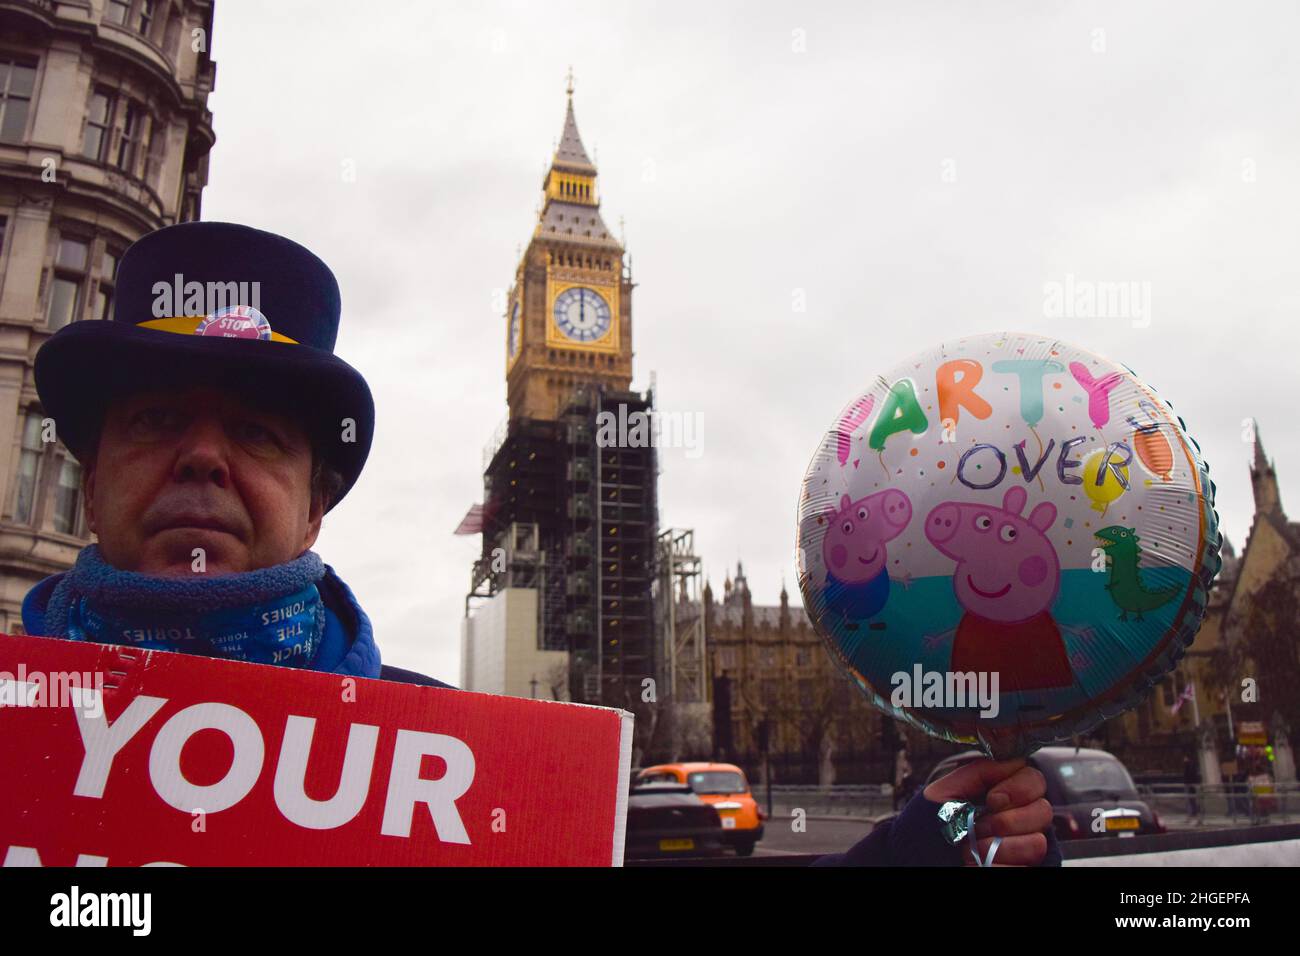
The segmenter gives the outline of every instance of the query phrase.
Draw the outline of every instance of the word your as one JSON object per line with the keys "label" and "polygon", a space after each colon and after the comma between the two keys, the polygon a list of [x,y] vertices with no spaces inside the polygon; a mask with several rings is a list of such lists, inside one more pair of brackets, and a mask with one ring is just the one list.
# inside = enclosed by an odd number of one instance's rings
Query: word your
{"label": "word your", "polygon": [[1131,319],[1134,328],[1147,328],[1151,322],[1151,283],[1143,281],[1102,281],[1076,280],[1073,274],[1067,274],[1063,283],[1055,280],[1044,283],[1044,316],[1048,318],[1071,318]]}
{"label": "word your", "polygon": [[73,885],[69,893],[54,894],[51,898],[52,909],[49,923],[55,927],[131,927],[135,936],[149,936],[151,931],[151,893],[80,893],[78,886]]}
{"label": "word your", "polygon": [[102,717],[102,707],[104,676],[102,672],[51,672],[28,671],[25,664],[19,663],[17,675],[0,670],[0,707],[67,707],[80,708]]}
{"label": "word your", "polygon": [[[139,694],[110,725],[102,708],[74,711],[85,753],[73,792],[74,796],[102,800],[118,753],[149,725],[153,736],[148,763],[148,778],[158,799],[187,815],[201,808],[209,815],[234,807],[248,796],[261,776],[266,759],[266,737],[254,718],[237,706],[218,702],[197,703],[179,710],[159,726],[155,718],[168,699]],[[448,735],[402,729],[396,732],[380,834],[409,839],[416,805],[427,805],[439,841],[466,845],[471,842],[455,803],[468,791],[475,777],[475,757],[465,742]],[[333,797],[319,800],[305,793],[305,777],[316,728],[316,718],[288,715],[274,771],[273,804],[287,821],[310,830],[334,830],[358,816],[370,795],[380,729],[372,724],[349,724],[339,785]],[[205,785],[192,783],[181,769],[181,754],[190,738],[205,730],[218,730],[230,738],[234,757],[221,779]],[[432,781],[421,776],[421,766],[426,757],[440,758],[447,766],[443,776]]]}
{"label": "word your", "polygon": [[155,318],[213,315],[229,307],[244,305],[260,311],[260,281],[203,282],[195,281],[186,282],[181,273],[176,273],[172,283],[161,281],[155,283],[151,290],[154,294],[152,313]]}
{"label": "word your", "polygon": [[617,406],[617,414],[611,410],[604,410],[597,414],[597,447],[641,448],[646,447],[679,447],[687,449],[685,457],[696,458],[702,454],[703,415],[697,413],[645,411],[628,411],[627,404],[621,403]]}
{"label": "word your", "polygon": [[957,708],[980,707],[980,717],[994,718],[1000,713],[999,672],[952,672],[924,671],[918,662],[910,674],[904,671],[896,672],[891,676],[891,704],[897,708]]}

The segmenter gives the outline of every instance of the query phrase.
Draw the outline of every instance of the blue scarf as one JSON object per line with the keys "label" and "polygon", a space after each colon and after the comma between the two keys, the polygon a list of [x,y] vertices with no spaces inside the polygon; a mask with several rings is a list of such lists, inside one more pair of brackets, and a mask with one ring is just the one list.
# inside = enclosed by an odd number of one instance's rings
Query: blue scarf
{"label": "blue scarf", "polygon": [[[51,636],[302,668],[350,671],[335,661],[317,661],[336,621],[327,622],[327,609],[318,586],[328,573],[320,557],[310,550],[291,562],[248,572],[213,576],[161,577],[119,570],[106,563],[95,544],[82,549],[72,570],[58,577],[44,612],[44,632]],[[331,649],[330,657],[340,657],[337,649]]]}

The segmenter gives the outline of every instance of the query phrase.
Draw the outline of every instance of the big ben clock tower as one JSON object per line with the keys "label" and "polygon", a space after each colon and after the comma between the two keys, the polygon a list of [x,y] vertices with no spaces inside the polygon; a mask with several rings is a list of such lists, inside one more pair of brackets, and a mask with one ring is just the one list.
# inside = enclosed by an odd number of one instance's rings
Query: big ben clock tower
{"label": "big ben clock tower", "polygon": [[504,332],[508,418],[484,451],[484,499],[469,510],[457,533],[483,535],[480,556],[473,564],[462,632],[462,687],[489,693],[555,697],[639,711],[644,678],[660,676],[653,581],[657,528],[657,450],[653,442],[603,438],[606,423],[653,415],[653,393],[632,391],[631,280],[622,245],[610,233],[600,213],[596,170],[580,138],[575,120],[571,74],[563,133],[543,182],[543,207],[510,289]]}
{"label": "big ben clock tower", "polygon": [[596,169],[584,148],[574,116],[572,74],[567,85],[568,102],[562,135],[543,183],[543,203],[531,240],[518,265],[508,301],[505,328],[507,399],[511,418],[556,420],[576,385],[584,382],[625,391],[631,383],[631,279],[623,271],[624,250],[601,218]]}

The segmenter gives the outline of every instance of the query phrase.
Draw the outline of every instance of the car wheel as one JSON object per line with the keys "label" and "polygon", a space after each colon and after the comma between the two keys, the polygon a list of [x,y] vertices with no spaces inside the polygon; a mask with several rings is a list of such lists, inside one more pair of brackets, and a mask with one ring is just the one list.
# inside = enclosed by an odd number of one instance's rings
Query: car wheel
{"label": "car wheel", "polygon": [[751,840],[736,843],[735,849],[738,856],[747,857],[753,854],[755,847],[755,841]]}

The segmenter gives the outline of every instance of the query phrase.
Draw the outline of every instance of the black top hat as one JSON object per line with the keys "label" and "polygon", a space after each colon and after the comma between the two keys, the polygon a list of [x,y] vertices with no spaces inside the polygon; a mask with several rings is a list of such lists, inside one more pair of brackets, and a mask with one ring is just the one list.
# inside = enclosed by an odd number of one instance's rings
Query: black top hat
{"label": "black top hat", "polygon": [[373,398],[363,376],[333,353],[340,319],[340,292],[330,268],[306,248],[279,235],[232,223],[192,222],[171,226],[143,236],[125,251],[119,266],[111,321],[77,321],[59,330],[42,345],[35,358],[35,383],[45,412],[53,418],[60,438],[80,460],[94,446],[108,399],[145,387],[213,383],[239,392],[259,405],[289,412],[307,427],[319,455],[343,475],[343,484],[330,506],[342,498],[358,478],[370,449],[374,424]]}

